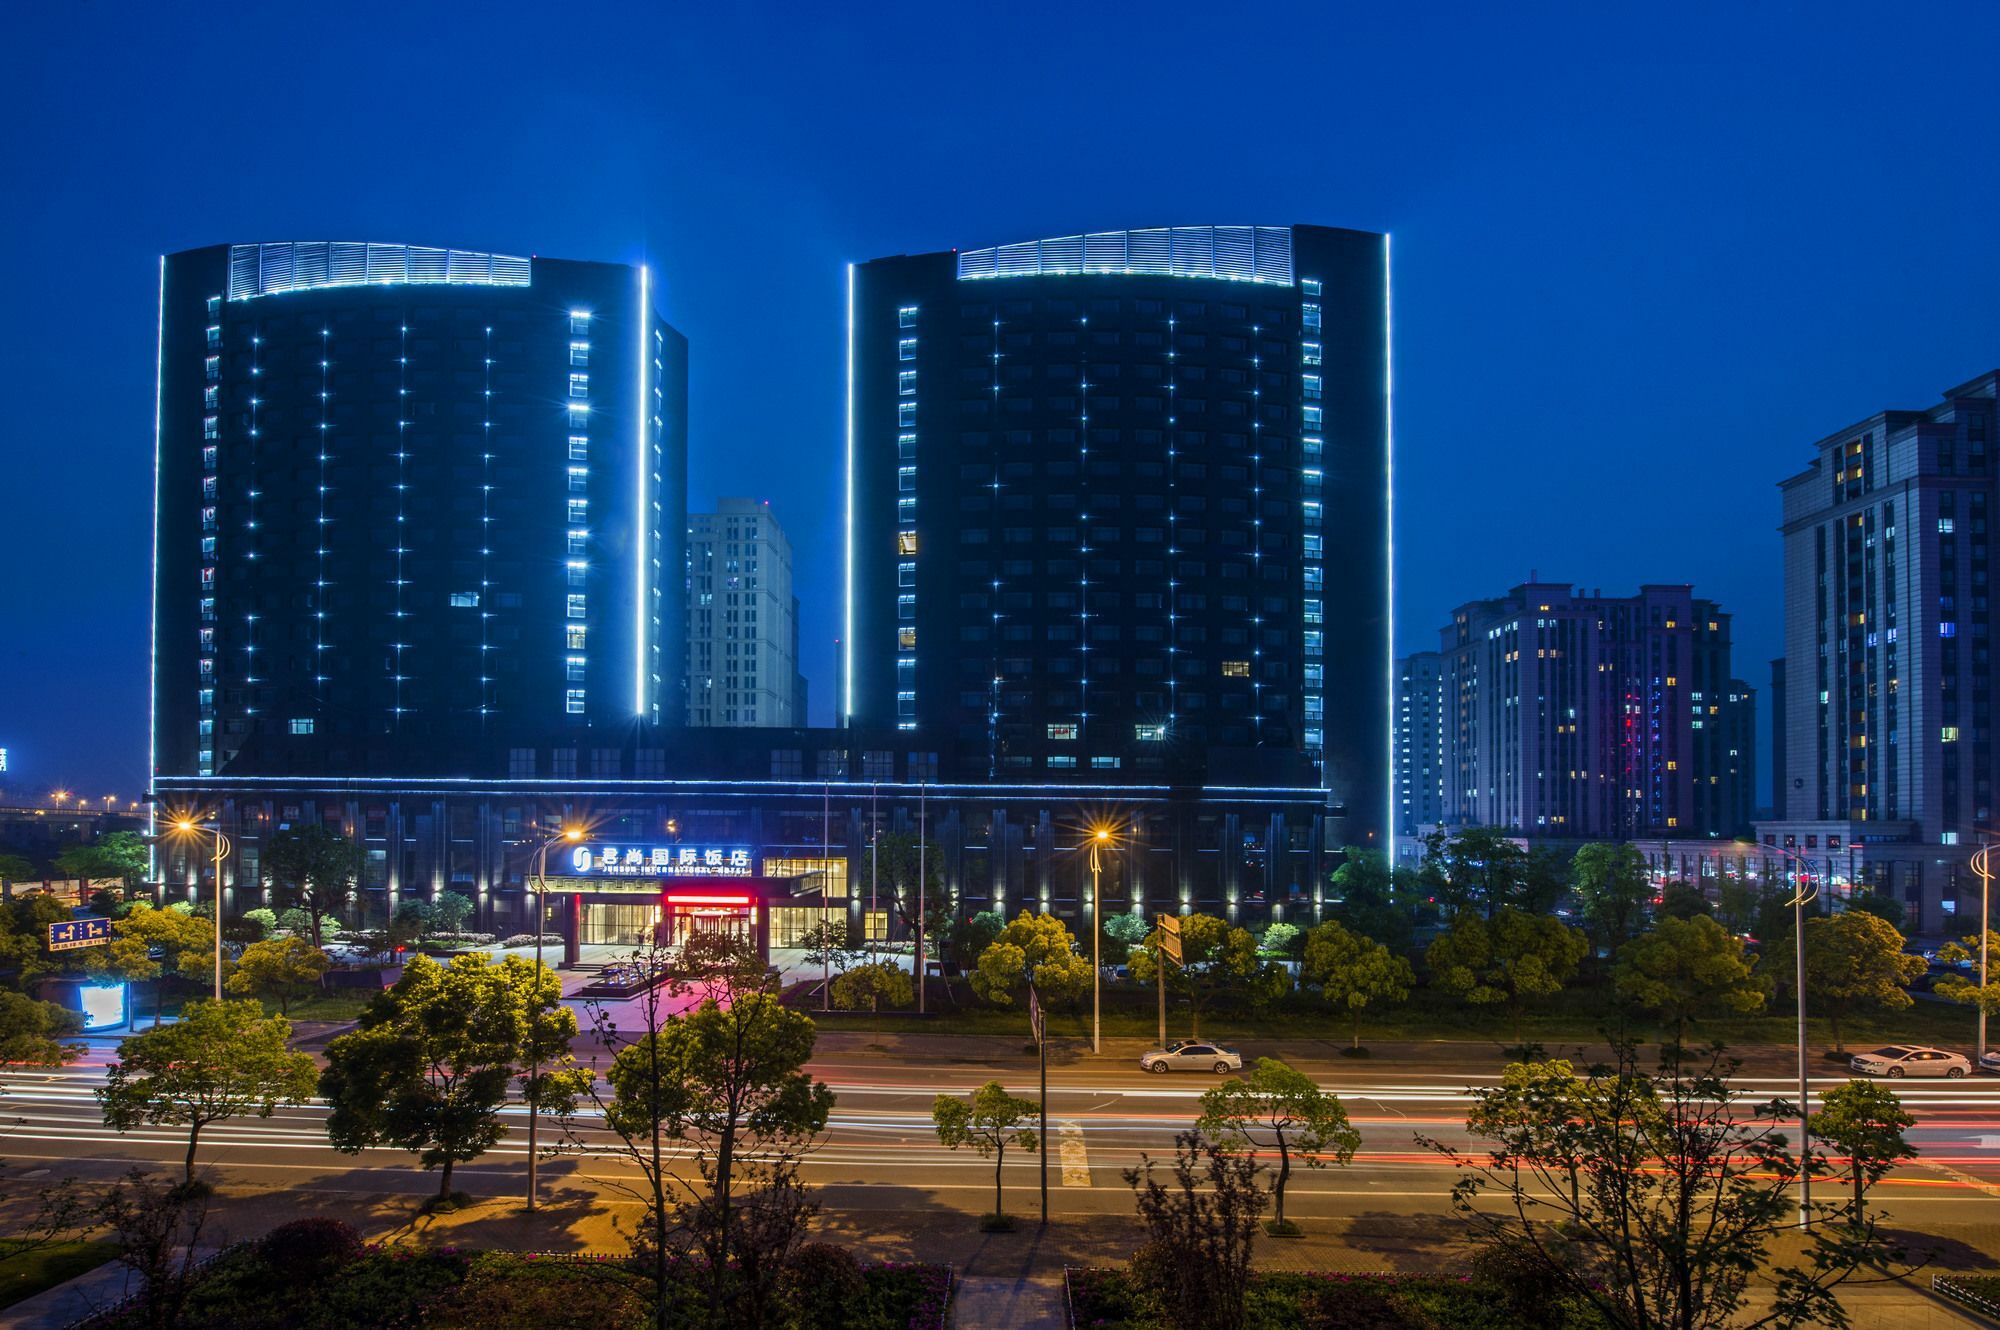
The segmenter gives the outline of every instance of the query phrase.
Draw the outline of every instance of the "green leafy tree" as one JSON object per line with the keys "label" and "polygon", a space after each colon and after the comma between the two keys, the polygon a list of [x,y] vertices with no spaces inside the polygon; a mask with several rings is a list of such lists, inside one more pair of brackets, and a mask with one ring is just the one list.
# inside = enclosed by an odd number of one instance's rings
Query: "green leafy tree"
{"label": "green leafy tree", "polygon": [[701,999],[728,1005],[741,995],[766,991],[772,986],[772,970],[753,942],[721,932],[697,933],[680,945],[672,969],[671,987],[676,993],[697,993]]}
{"label": "green leafy tree", "polygon": [[1519,1039],[1525,1010],[1531,1002],[1556,995],[1573,976],[1588,947],[1583,934],[1550,917],[1529,915],[1503,906],[1489,922],[1467,911],[1455,917],[1450,928],[1431,943],[1425,955],[1435,986],[1471,1004],[1504,1006],[1510,1014]]}
{"label": "green leafy tree", "polygon": [[973,1092],[969,1100],[941,1094],[934,1101],[932,1116],[940,1143],[948,1149],[972,1148],[982,1157],[994,1160],[995,1203],[991,1223],[1005,1224],[1002,1169],[1006,1150],[1010,1143],[1029,1153],[1036,1151],[1041,1143],[1033,1122],[1040,1109],[1040,1102],[1011,1095],[999,1081],[990,1081]]}
{"label": "green leafy tree", "polygon": [[81,1014],[49,1002],[36,1000],[22,993],[0,989],[0,1064],[42,1067],[60,1066],[73,1061],[85,1051],[83,1045],[67,1041],[82,1032]]}
{"label": "green leafy tree", "polygon": [[[319,1088],[330,1107],[328,1133],[334,1148],[349,1153],[387,1143],[417,1154],[424,1168],[440,1168],[439,1200],[450,1198],[453,1166],[483,1154],[505,1134],[500,1115],[509,1086],[536,1040],[552,1048],[575,1033],[575,1016],[560,1004],[560,982],[555,973],[514,956],[493,965],[482,955],[460,956],[447,966],[420,955],[412,959],[395,985],[372,1000],[353,1031],[330,1042]],[[536,1110],[569,1113],[591,1076],[558,1054],[544,1059],[541,1075],[527,1096]]]}
{"label": "green leafy tree", "polygon": [[51,953],[47,948],[48,925],[69,921],[73,917],[70,908],[53,896],[37,893],[0,903],[0,968],[13,972],[15,985],[25,990],[41,979],[75,966],[87,966],[87,958],[73,953]]}
{"label": "green leafy tree", "polygon": [[884,962],[874,962],[858,966],[838,976],[832,984],[834,1004],[838,1009],[880,1011],[885,1004],[892,1009],[907,1008],[914,1004],[914,985],[908,972],[898,965]]}
{"label": "green leafy tree", "polygon": [[1835,1052],[1843,1052],[1842,1021],[1855,1012],[1869,1009],[1896,1010],[1909,1008],[1913,1001],[1903,986],[1920,977],[1928,969],[1923,959],[1903,951],[1904,937],[1884,919],[1867,913],[1848,912],[1806,919],[1804,938],[1806,990],[1814,1007],[1825,1013],[1831,1023]]}
{"label": "green leafy tree", "polygon": [[1865,1218],[1865,1193],[1899,1161],[1917,1156],[1918,1151],[1905,1140],[1903,1132],[1916,1123],[1893,1092],[1879,1083],[1857,1079],[1824,1094],[1821,1111],[1809,1115],[1813,1137],[1832,1145],[1848,1158],[1852,1192],[1850,1220],[1859,1225]]}
{"label": "green leafy tree", "polygon": [[106,1125],[123,1133],[143,1124],[185,1126],[188,1131],[184,1181],[192,1183],[200,1133],[211,1122],[254,1114],[268,1119],[279,1104],[301,1103],[313,1092],[317,1072],[311,1055],[289,1051],[290,1022],[282,1017],[266,1017],[257,1002],[197,1000],[187,1003],[178,1022],[156,1026],[123,1041],[98,1093]]}
{"label": "green leafy tree", "polygon": [[1346,929],[1339,922],[1330,920],[1314,927],[1306,936],[1302,975],[1307,982],[1318,986],[1329,1003],[1348,1012],[1352,1027],[1352,1047],[1358,1049],[1362,1015],[1370,1005],[1389,1005],[1406,1001],[1416,980],[1409,962],[1378,942]]}
{"label": "green leafy tree", "polygon": [[1151,925],[1144,915],[1121,910],[1107,913],[1103,923],[1102,954],[1105,964],[1118,965],[1127,963],[1133,948],[1143,941],[1151,930]]}
{"label": "green leafy tree", "polygon": [[156,1024],[163,1013],[165,988],[169,979],[203,980],[211,977],[215,944],[213,926],[210,920],[173,908],[157,909],[142,901],[134,903],[130,911],[112,924],[112,939],[106,945],[89,949],[84,963],[92,973],[129,982],[151,982],[154,986]]}
{"label": "green leafy tree", "polygon": [[1613,970],[1616,989],[1623,997],[1672,1025],[1674,1042],[1684,1042],[1688,1025],[1716,1010],[1747,1014],[1763,1009],[1767,998],[1766,986],[1754,972],[1753,960],[1746,955],[1742,940],[1705,915],[1691,918],[1663,918],[1650,931],[1621,947]]}
{"label": "green leafy tree", "polygon": [[1273,1232],[1295,1231],[1285,1218],[1285,1189],[1291,1175],[1293,1154],[1297,1151],[1309,1167],[1320,1168],[1329,1162],[1346,1165],[1359,1147],[1360,1139],[1337,1096],[1324,1091],[1309,1077],[1277,1059],[1259,1058],[1245,1078],[1224,1080],[1202,1094],[1197,1130],[1234,1148],[1260,1152],[1276,1151],[1279,1162],[1271,1187],[1274,1210]]}
{"label": "green leafy tree", "polygon": [[24,855],[11,853],[0,853],[0,883],[15,884],[38,879],[39,874],[31,860]]}
{"label": "green leafy tree", "polygon": [[1413,935],[1411,903],[1426,891],[1418,882],[1408,881],[1409,872],[1391,869],[1387,855],[1382,851],[1349,846],[1342,850],[1343,861],[1329,879],[1337,899],[1328,905],[1329,914],[1351,931],[1374,939],[1401,955],[1409,949]]}
{"label": "green leafy tree", "polygon": [[1478,908],[1491,920],[1499,908],[1522,897],[1527,869],[1527,853],[1503,828],[1467,828],[1448,837],[1434,831],[1426,842],[1426,859],[1435,859],[1441,876],[1439,899],[1455,914]]}
{"label": "green leafy tree", "polygon": [[1720,879],[1717,892],[1716,918],[1736,934],[1755,934],[1760,902],[1763,892],[1759,885],[1745,878],[1733,875],[1725,875]]}
{"label": "green leafy tree", "polygon": [[470,897],[456,892],[443,891],[432,902],[432,924],[439,933],[458,934],[477,911],[475,903]]}
{"label": "green leafy tree", "polygon": [[[2000,983],[1980,984],[1974,976],[1953,973],[1941,976],[1934,985],[1934,992],[1940,997],[1952,1002],[1975,1007],[1989,1016],[2000,1015]],[[1980,955],[1981,936],[1975,933],[1955,942],[1948,943],[1939,949],[1939,958],[1951,964],[1976,966]],[[2000,961],[2000,932],[1989,931],[1986,935],[1986,947],[1990,965]]]}
{"label": "green leafy tree", "polygon": [[1581,913],[1596,948],[1613,954],[1631,938],[1643,921],[1645,908],[1652,895],[1645,860],[1636,847],[1628,843],[1599,843],[1584,844],[1576,853],[1571,863],[1571,889],[1578,901]]}
{"label": "green leafy tree", "polygon": [[1892,896],[1876,891],[1866,891],[1852,894],[1847,902],[1847,910],[1871,914],[1881,918],[1900,931],[1905,921],[1905,909],[1903,903]]}
{"label": "green leafy tree", "polygon": [[246,911],[241,918],[244,923],[256,929],[258,940],[269,938],[278,931],[278,916],[272,909],[260,907]]}
{"label": "green leafy tree", "polygon": [[1709,916],[1712,912],[1712,907],[1698,885],[1680,881],[1666,883],[1663,887],[1656,912],[1660,917],[1683,920]]}
{"label": "green leafy tree", "polygon": [[1295,925],[1284,922],[1274,922],[1268,926],[1258,938],[1259,947],[1262,954],[1288,959],[1296,959],[1303,944],[1304,933]]}
{"label": "green leafy tree", "polygon": [[[1222,995],[1244,996],[1259,1007],[1282,994],[1289,980],[1282,967],[1266,962],[1259,956],[1256,940],[1246,929],[1229,925],[1221,918],[1197,913],[1181,916],[1182,964],[1168,966],[1168,989],[1189,999],[1192,1036],[1199,1038],[1200,1019]],[[1132,978],[1146,985],[1158,981],[1157,938],[1150,937],[1130,958]]]}
{"label": "green leafy tree", "polygon": [[1025,984],[1032,983],[1046,1002],[1072,1001],[1090,990],[1092,973],[1089,959],[1077,953],[1074,939],[1063,921],[1052,915],[1023,911],[982,951],[970,981],[975,994],[986,1001],[1000,1007],[1013,1006],[1015,992]]}
{"label": "green leafy tree", "polygon": [[[685,1016],[670,1022],[653,1044],[620,1053],[637,1064],[630,1083],[646,1086],[645,1059],[655,1055],[671,1070],[677,1090],[668,1107],[669,1134],[689,1147],[706,1186],[697,1227],[713,1279],[724,1280],[742,1223],[736,1209],[740,1183],[784,1186],[790,1176],[790,1163],[823,1132],[834,1101],[833,1093],[805,1070],[816,1039],[814,1023],[804,1013],[782,1006],[774,994],[759,991],[737,994],[726,1007],[709,998]],[[710,1292],[719,1305],[724,1291],[719,1281]]]}
{"label": "green leafy tree", "polygon": [[1006,926],[1004,916],[996,911],[980,911],[955,921],[950,930],[946,958],[959,972],[968,974],[973,970],[981,953],[999,936]]}
{"label": "green leafy tree", "polygon": [[297,908],[306,912],[313,946],[324,947],[327,921],[344,912],[361,877],[364,858],[362,847],[323,824],[316,823],[275,833],[263,850],[262,865],[280,906]]}
{"label": "green leafy tree", "polygon": [[411,897],[399,901],[391,914],[392,922],[406,930],[420,943],[426,939],[436,930],[436,912],[433,902],[419,897]]}
{"label": "green leafy tree", "polygon": [[[1836,1291],[1847,1280],[1895,1257],[1893,1245],[1872,1221],[1842,1222],[1837,1207],[1816,1202],[1810,1228],[1798,1226],[1795,1187],[1801,1165],[1784,1130],[1797,1110],[1782,1100],[1754,1107],[1731,1089],[1738,1064],[1714,1047],[1697,1056],[1678,1044],[1664,1045],[1656,1073],[1640,1070],[1635,1044],[1617,1043],[1614,1062],[1575,1084],[1570,1076],[1549,1076],[1546,1096],[1535,1084],[1477,1089],[1467,1126],[1478,1142],[1469,1150],[1419,1137],[1460,1170],[1452,1205],[1480,1248],[1548,1289],[1548,1301],[1581,1303],[1616,1330],[1776,1330],[1849,1324]],[[1752,1278],[1763,1286],[1751,1308]]]}
{"label": "green leafy tree", "polygon": [[125,895],[130,896],[142,886],[149,864],[149,853],[145,841],[135,832],[120,831],[107,833],[91,844],[75,846],[64,850],[56,860],[58,869],[70,878],[84,882],[118,879]]}
{"label": "green leafy tree", "polygon": [[280,1015],[288,1015],[290,1002],[320,984],[331,965],[329,956],[304,938],[294,936],[250,943],[244,950],[225,979],[224,990],[248,997],[268,998],[278,1003]]}
{"label": "green leafy tree", "polygon": [[1532,914],[1551,914],[1568,892],[1570,884],[1570,860],[1555,850],[1538,847],[1527,853],[1521,867],[1519,883],[1508,903],[1525,912]]}

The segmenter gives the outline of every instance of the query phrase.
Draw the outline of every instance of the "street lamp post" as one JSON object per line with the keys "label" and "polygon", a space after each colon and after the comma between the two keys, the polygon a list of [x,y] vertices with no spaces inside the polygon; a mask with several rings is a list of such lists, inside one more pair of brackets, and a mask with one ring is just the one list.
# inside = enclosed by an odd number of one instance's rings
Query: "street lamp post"
{"label": "street lamp post", "polygon": [[1969,865],[1982,882],[1982,905],[1980,919],[1980,980],[1981,1000],[1978,1005],[1977,1048],[1975,1058],[1975,1069],[1983,1067],[1987,1041],[1987,1010],[1989,945],[1988,941],[1991,929],[1990,898],[1991,871],[1990,866],[1991,843],[1985,843],[1970,857]]}
{"label": "street lamp post", "polygon": [[[531,1213],[538,1208],[538,1115],[540,1060],[540,1042],[533,1034],[533,1021],[537,1010],[531,1005],[530,1069],[528,1081],[529,1117],[526,1209]],[[560,843],[574,843],[582,838],[582,830],[566,828],[543,842],[537,850],[534,875],[536,904],[534,926],[535,970],[535,993],[537,1002],[544,972],[542,936],[545,920],[546,861],[549,849]]]}
{"label": "street lamp post", "polygon": [[193,818],[183,817],[174,822],[175,829],[187,835],[206,835],[213,838],[213,871],[212,930],[214,941],[213,974],[214,999],[219,1003],[223,998],[221,929],[222,925],[222,884],[223,862],[231,844],[220,828],[220,816],[214,828],[204,826]]}
{"label": "street lamp post", "polygon": [[1100,943],[1101,935],[1100,848],[1110,840],[1110,831],[1100,827],[1094,832],[1090,845],[1091,899],[1093,986],[1092,1055],[1100,1053],[1101,1011],[1101,978]]}
{"label": "street lamp post", "polygon": [[1808,1052],[1805,994],[1804,906],[1816,898],[1817,890],[1808,888],[1808,879],[1813,871],[1810,862],[1792,851],[1773,846],[1766,846],[1799,869],[1792,877],[1792,897],[1789,903],[1795,912],[1795,993],[1797,1016],[1797,1066],[1799,1098],[1800,1144],[1800,1220],[1802,1228],[1811,1228],[1810,1151]]}

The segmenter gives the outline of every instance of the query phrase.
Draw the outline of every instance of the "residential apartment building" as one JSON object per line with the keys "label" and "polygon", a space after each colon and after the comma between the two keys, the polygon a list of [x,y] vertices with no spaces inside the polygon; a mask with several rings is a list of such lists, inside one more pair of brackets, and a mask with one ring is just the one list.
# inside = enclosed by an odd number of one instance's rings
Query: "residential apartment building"
{"label": "residential apartment building", "polygon": [[1417,652],[1398,659],[1395,722],[1395,778],[1397,822],[1393,833],[1400,837],[1416,836],[1420,828],[1444,822],[1445,721],[1443,656],[1437,652]]}
{"label": "residential apartment building", "polygon": [[767,502],[744,498],[723,498],[714,512],[688,515],[688,634],[689,724],[702,727],[729,726],[795,727],[804,725],[804,683],[798,663],[798,602],[792,591],[792,553],[790,543]]}

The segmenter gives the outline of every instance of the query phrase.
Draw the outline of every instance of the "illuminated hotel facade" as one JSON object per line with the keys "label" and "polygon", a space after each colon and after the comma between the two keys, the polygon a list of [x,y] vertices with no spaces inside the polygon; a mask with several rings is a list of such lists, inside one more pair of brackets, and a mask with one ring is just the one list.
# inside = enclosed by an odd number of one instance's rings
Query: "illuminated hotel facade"
{"label": "illuminated hotel facade", "polygon": [[[1156,271],[1156,233],[1118,233],[1130,272],[1061,274],[1065,241],[1033,247],[1042,271],[1013,275],[1021,250],[990,251],[991,281],[946,255],[857,268],[848,607],[866,638],[847,658],[837,729],[688,727],[686,704],[685,342],[653,314],[642,269],[390,246],[223,246],[167,258],[162,279],[154,793],[159,805],[206,814],[232,841],[220,884],[232,912],[268,897],[262,856],[279,831],[324,824],[363,848],[357,917],[380,920],[401,900],[452,891],[474,898],[477,928],[503,935],[533,926],[535,853],[556,826],[586,827],[586,845],[551,850],[548,921],[575,947],[626,942],[656,907],[760,917],[765,940],[783,946],[830,912],[862,936],[902,930],[876,850],[884,835],[921,836],[959,910],[1088,912],[1090,836],[1108,829],[1103,909],[1314,920],[1344,845],[1381,843],[1390,800],[1388,247],[1384,236],[1312,227],[1173,230]],[[949,386],[916,489],[903,489],[903,306],[914,304],[924,382]],[[162,855],[162,894],[210,894],[204,843]],[[946,647],[908,691],[910,625]],[[875,284],[874,271],[931,283],[918,298]],[[981,394],[1010,432],[974,426]]]}
{"label": "illuminated hotel facade", "polygon": [[209,246],[164,257],[160,271],[151,767],[155,776],[254,774],[309,765],[390,775],[434,771],[458,745],[500,736],[627,731],[682,722],[685,705],[685,339],[655,314],[644,268],[394,244],[290,242]]}
{"label": "illuminated hotel facade", "polygon": [[1322,788],[1350,843],[1378,843],[1389,815],[1389,245],[1384,235],[1309,226],[1200,226],[1092,233],[990,248],[878,259],[850,269],[847,671],[840,708],[850,724],[929,735],[948,769],[969,780],[1060,784],[1201,782]]}

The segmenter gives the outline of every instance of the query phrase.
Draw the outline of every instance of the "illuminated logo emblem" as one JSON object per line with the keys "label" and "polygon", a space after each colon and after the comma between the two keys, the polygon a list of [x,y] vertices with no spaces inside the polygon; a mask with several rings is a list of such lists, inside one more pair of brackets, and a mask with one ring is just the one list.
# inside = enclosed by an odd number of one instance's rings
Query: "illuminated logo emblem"
{"label": "illuminated logo emblem", "polygon": [[580,846],[572,850],[572,866],[574,871],[581,872],[589,872],[593,865],[592,851],[588,847]]}

